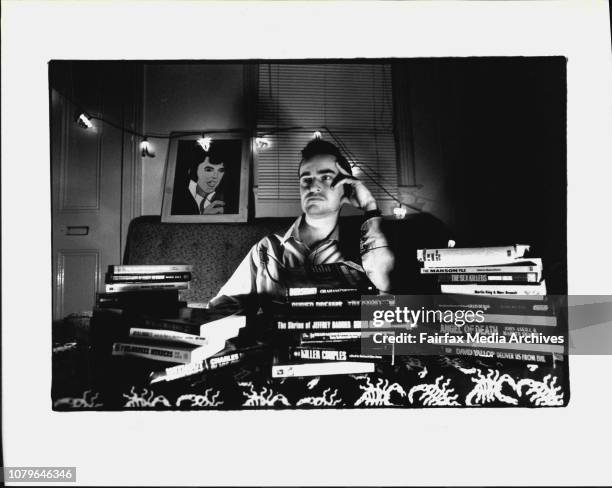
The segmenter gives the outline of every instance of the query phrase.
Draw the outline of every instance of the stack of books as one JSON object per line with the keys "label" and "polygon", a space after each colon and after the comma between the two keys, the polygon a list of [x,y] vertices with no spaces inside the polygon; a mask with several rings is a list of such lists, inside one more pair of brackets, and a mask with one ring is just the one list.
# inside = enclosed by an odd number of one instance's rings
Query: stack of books
{"label": "stack of books", "polygon": [[132,358],[125,360],[129,367],[148,374],[150,382],[170,381],[181,378],[192,378],[206,371],[220,370],[232,365],[240,364],[263,350],[263,344],[245,334],[246,317],[238,306],[213,309],[186,308],[186,302],[180,300],[180,290],[188,289],[193,267],[187,264],[166,265],[110,265],[106,276],[105,293],[98,293],[91,324],[91,340],[96,357],[103,359],[102,363],[107,364],[115,358]]}
{"label": "stack of books", "polygon": [[[140,372],[145,372],[151,383],[166,382],[184,378],[196,381],[203,373],[221,370],[229,366],[240,365],[246,361],[262,355],[266,350],[265,344],[245,333],[246,317],[238,308],[213,309],[185,308],[181,309],[178,317],[164,317],[147,315],[119,309],[106,308],[95,310],[92,320],[92,333],[98,351],[105,356],[113,358],[137,358],[141,364],[136,365]],[[134,361],[130,361],[130,365],[134,367]]]}
{"label": "stack of books", "polygon": [[377,362],[389,361],[388,354],[364,354],[361,347],[364,334],[374,333],[370,322],[362,320],[361,308],[365,299],[369,305],[394,304],[394,297],[372,296],[378,293],[360,266],[350,261],[330,264],[318,265],[287,270],[285,278],[286,290],[285,300],[274,302],[271,323],[275,336],[276,354],[272,372],[272,378],[366,373],[373,372]]}
{"label": "stack of books", "polygon": [[192,274],[192,266],[187,264],[171,264],[169,265],[110,265],[105,276],[105,292],[96,294],[96,306],[100,308],[109,308],[126,309],[170,316],[177,313],[179,308],[186,305],[178,299],[180,290],[188,289]]}
{"label": "stack of books", "polygon": [[530,245],[517,244],[510,246],[471,248],[424,249],[417,250],[417,259],[422,263],[421,274],[435,278],[440,286],[441,296],[437,305],[441,312],[450,311],[473,312],[471,323],[461,320],[459,324],[441,323],[436,333],[454,334],[465,338],[465,343],[442,346],[444,354],[521,360],[536,363],[549,363],[562,358],[564,351],[563,333],[558,325],[559,310],[553,297],[547,297],[541,258],[529,256]]}

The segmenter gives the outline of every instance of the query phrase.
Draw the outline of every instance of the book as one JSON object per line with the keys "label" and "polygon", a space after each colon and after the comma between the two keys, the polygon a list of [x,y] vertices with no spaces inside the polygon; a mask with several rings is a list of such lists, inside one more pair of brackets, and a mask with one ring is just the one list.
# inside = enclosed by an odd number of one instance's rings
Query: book
{"label": "book", "polygon": [[440,333],[449,333],[457,335],[464,335],[471,334],[509,336],[515,334],[523,336],[531,334],[553,335],[559,335],[562,333],[555,327],[536,325],[506,324],[497,324],[486,323],[482,324],[466,324],[460,327],[453,324],[438,324],[428,329]]}
{"label": "book", "polygon": [[186,272],[184,273],[169,273],[147,274],[114,274],[106,273],[105,278],[105,283],[109,284],[116,283],[162,283],[184,281],[191,281],[191,273]]}
{"label": "book", "polygon": [[361,267],[354,263],[348,261],[335,263],[290,268],[285,271],[286,294],[289,301],[296,297],[346,297],[357,298],[363,295],[372,295],[378,293]]}
{"label": "book", "polygon": [[286,364],[277,364],[272,366],[272,378],[280,378],[329,375],[371,373],[375,371],[375,362],[343,361],[331,362],[298,363]]}
{"label": "book", "polygon": [[140,302],[154,304],[158,302],[174,303],[179,300],[178,290],[165,290],[135,290],[111,293],[100,292],[96,294],[96,303],[100,304],[109,303],[133,303]]}
{"label": "book", "polygon": [[328,346],[296,346],[289,349],[289,356],[291,360],[318,361],[380,361],[391,356],[386,356],[379,354],[372,354],[364,353],[355,348],[347,347],[340,347],[336,348]]}
{"label": "book", "polygon": [[535,284],[514,284],[510,285],[496,284],[441,284],[441,293],[456,294],[484,295],[489,296],[498,296],[506,298],[509,296],[517,296],[524,299],[529,296],[546,296],[546,290],[545,279],[539,283]]}
{"label": "book", "polygon": [[442,311],[458,309],[459,310],[480,310],[485,313],[513,315],[556,315],[556,311],[563,305],[557,297],[545,296],[528,296],[523,300],[516,296],[500,297],[481,295],[456,295],[447,294],[436,296],[434,302],[436,308]]}
{"label": "book", "polygon": [[483,313],[484,323],[495,324],[513,324],[529,326],[538,326],[553,327],[557,326],[557,317],[553,315],[534,315],[512,314],[505,314]]}
{"label": "book", "polygon": [[181,281],[177,282],[153,282],[131,283],[117,283],[105,284],[105,289],[106,293],[114,293],[128,291],[162,290],[180,290],[189,289],[189,282],[185,281]]}
{"label": "book", "polygon": [[373,321],[357,319],[314,319],[309,320],[287,319],[279,319],[275,320],[275,326],[278,331],[305,330],[361,330],[365,329],[372,330],[406,329],[411,327],[412,324],[387,324],[383,327],[374,327]]}
{"label": "book", "polygon": [[142,338],[151,340],[166,341],[170,341],[189,344],[200,345],[205,345],[209,342],[208,338],[196,335],[171,330],[157,329],[150,329],[135,327],[129,329],[129,337],[138,338]]}
{"label": "book", "polygon": [[539,258],[531,258],[528,260],[519,260],[502,265],[486,265],[464,266],[466,265],[441,266],[434,262],[423,262],[424,267],[420,269],[420,274],[435,274],[458,273],[480,273],[493,274],[516,273],[535,273],[540,276],[542,271],[542,260]]}
{"label": "book", "polygon": [[164,265],[109,265],[108,270],[109,274],[113,274],[117,275],[122,274],[147,274],[170,273],[174,273],[178,272],[183,273],[187,272],[190,273],[193,271],[193,266],[188,264],[166,264]]}
{"label": "book", "polygon": [[390,331],[381,331],[363,330],[361,331],[338,331],[316,332],[302,332],[299,337],[299,343],[304,344],[341,343],[349,341],[369,341],[376,334],[392,335],[396,332]]}
{"label": "book", "polygon": [[366,306],[378,306],[382,307],[395,305],[395,297],[391,295],[384,295],[382,296],[366,296],[355,298],[346,298],[322,297],[314,299],[294,299],[283,302],[272,302],[277,310],[289,313],[296,312],[307,312],[314,311],[317,313],[331,313],[335,312],[344,313],[355,310],[360,311],[361,307]]}
{"label": "book", "polygon": [[497,284],[520,283],[536,283],[540,281],[540,276],[534,272],[532,273],[506,273],[502,274],[468,273],[455,273],[439,274],[436,276],[438,283],[482,283]]}
{"label": "book", "polygon": [[173,331],[203,337],[209,340],[224,341],[238,335],[240,331],[246,324],[246,317],[241,310],[236,308],[216,309],[179,309],[179,316],[171,317],[159,317],[143,314],[129,310],[108,308],[96,308],[92,317],[90,326],[92,343],[95,347],[104,349],[105,346],[114,341],[129,338],[129,330],[134,328]]}
{"label": "book", "polygon": [[471,357],[486,359],[491,359],[503,361],[510,360],[525,362],[542,365],[554,366],[555,361],[564,361],[564,354],[552,353],[547,353],[533,352],[514,349],[502,349],[492,348],[485,346],[471,346],[447,345],[442,348],[443,355],[451,355]]}
{"label": "book", "polygon": [[227,339],[236,336],[239,332],[246,324],[246,317],[241,312],[229,315],[222,312],[213,311],[206,309],[191,309],[194,310],[200,310],[206,313],[192,314],[189,317],[167,318],[142,317],[136,321],[144,328],[161,329],[176,331],[206,337],[224,337]]}
{"label": "book", "polygon": [[117,356],[129,356],[178,363],[189,363],[194,361],[206,359],[222,350],[226,341],[214,340],[209,340],[206,345],[197,345],[172,342],[164,342],[153,340],[140,339],[136,340],[118,341],[113,343],[112,348],[112,355]]}
{"label": "book", "polygon": [[177,315],[179,308],[186,306],[186,302],[179,301],[178,290],[147,290],[141,291],[138,290],[134,291],[130,291],[111,293],[96,293],[96,307],[101,308],[110,308],[130,310],[135,312],[156,315],[174,316]]}
{"label": "book", "polygon": [[489,342],[485,343],[473,342],[467,342],[463,345],[467,347],[486,347],[491,349],[506,350],[513,350],[525,352],[540,353],[547,353],[564,354],[565,347],[564,344],[554,343],[538,343],[516,342],[508,342],[509,338],[507,342]]}
{"label": "book", "polygon": [[269,353],[269,347],[265,344],[259,341],[255,341],[248,345],[241,345],[237,346],[231,340],[226,343],[225,348],[218,353],[201,361],[197,361],[185,364],[181,364],[165,368],[164,370],[152,372],[149,377],[150,384],[161,382],[168,382],[183,378],[188,378],[203,373],[215,371],[245,363],[258,362],[265,360],[265,356]]}
{"label": "book", "polygon": [[523,258],[530,248],[529,245],[516,244],[511,246],[503,246],[472,248],[455,248],[421,249],[417,249],[417,260],[426,263],[437,263],[436,266],[444,266],[497,265],[515,262],[518,258]]}

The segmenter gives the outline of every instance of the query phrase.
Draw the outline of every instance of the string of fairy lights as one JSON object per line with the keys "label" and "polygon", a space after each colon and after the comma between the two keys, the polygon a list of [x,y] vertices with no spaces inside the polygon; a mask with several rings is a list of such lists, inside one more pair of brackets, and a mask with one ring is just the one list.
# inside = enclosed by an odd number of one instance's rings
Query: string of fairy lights
{"label": "string of fairy lights", "polygon": [[[60,94],[76,108],[75,115],[75,120],[78,126],[86,130],[94,128],[94,121],[98,121],[141,139],[140,150],[142,157],[155,157],[155,151],[150,141],[151,139],[166,140],[187,136],[199,136],[195,141],[204,151],[208,152],[216,134],[239,133],[247,135],[251,133],[243,128],[231,129],[210,129],[196,132],[192,131],[174,132],[172,134],[144,133],[123,126],[97,114],[88,113],[66,95]],[[263,131],[257,130],[254,139],[255,148],[260,152],[270,148],[272,144],[271,137],[279,133],[295,132],[310,133],[312,138],[322,138],[322,131],[327,134],[346,156],[352,167],[356,168],[384,193],[398,205],[392,210],[395,217],[401,219],[406,216],[408,208],[420,212],[421,209],[402,202],[397,196],[392,194],[381,182],[382,176],[375,171],[367,168],[362,165],[344,142],[332,130],[325,126],[314,128],[298,126],[294,127],[287,127],[267,129]]]}

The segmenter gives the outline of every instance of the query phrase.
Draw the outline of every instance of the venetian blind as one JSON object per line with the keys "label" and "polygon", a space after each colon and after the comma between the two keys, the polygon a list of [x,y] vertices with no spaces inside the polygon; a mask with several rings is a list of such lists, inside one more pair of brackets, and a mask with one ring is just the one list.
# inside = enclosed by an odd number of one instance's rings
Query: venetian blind
{"label": "venetian blind", "polygon": [[[257,115],[257,129],[260,134],[268,132],[269,147],[255,150],[256,176],[256,216],[271,216],[294,215],[299,211],[299,191],[297,173],[301,150],[311,138],[317,128],[324,139],[334,142],[334,135],[348,150],[343,152],[351,162],[355,162],[393,195],[397,196],[396,152],[393,131],[393,108],[390,64],[261,64],[259,68]],[[354,166],[352,172],[366,183],[379,203],[391,203],[391,198],[381,189],[358,167]],[[277,129],[290,128],[303,128],[290,131],[273,132]]]}

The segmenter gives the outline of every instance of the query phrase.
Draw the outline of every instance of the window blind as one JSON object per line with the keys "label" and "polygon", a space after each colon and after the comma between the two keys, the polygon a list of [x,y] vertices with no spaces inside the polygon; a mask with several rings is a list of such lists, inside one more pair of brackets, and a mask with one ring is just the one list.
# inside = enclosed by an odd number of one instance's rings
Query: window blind
{"label": "window blind", "polygon": [[[393,133],[393,116],[391,66],[387,64],[269,64],[260,64],[257,107],[257,129],[259,134],[265,134],[270,143],[268,147],[255,150],[256,178],[256,216],[289,216],[299,214],[299,190],[297,174],[301,150],[311,139],[315,130],[320,130],[323,139],[336,143],[354,166],[353,173],[363,180],[383,208],[393,206],[391,197],[371,180],[374,179],[393,195],[397,197],[397,178],[395,140]],[[287,128],[297,128],[291,131],[283,131]]]}

